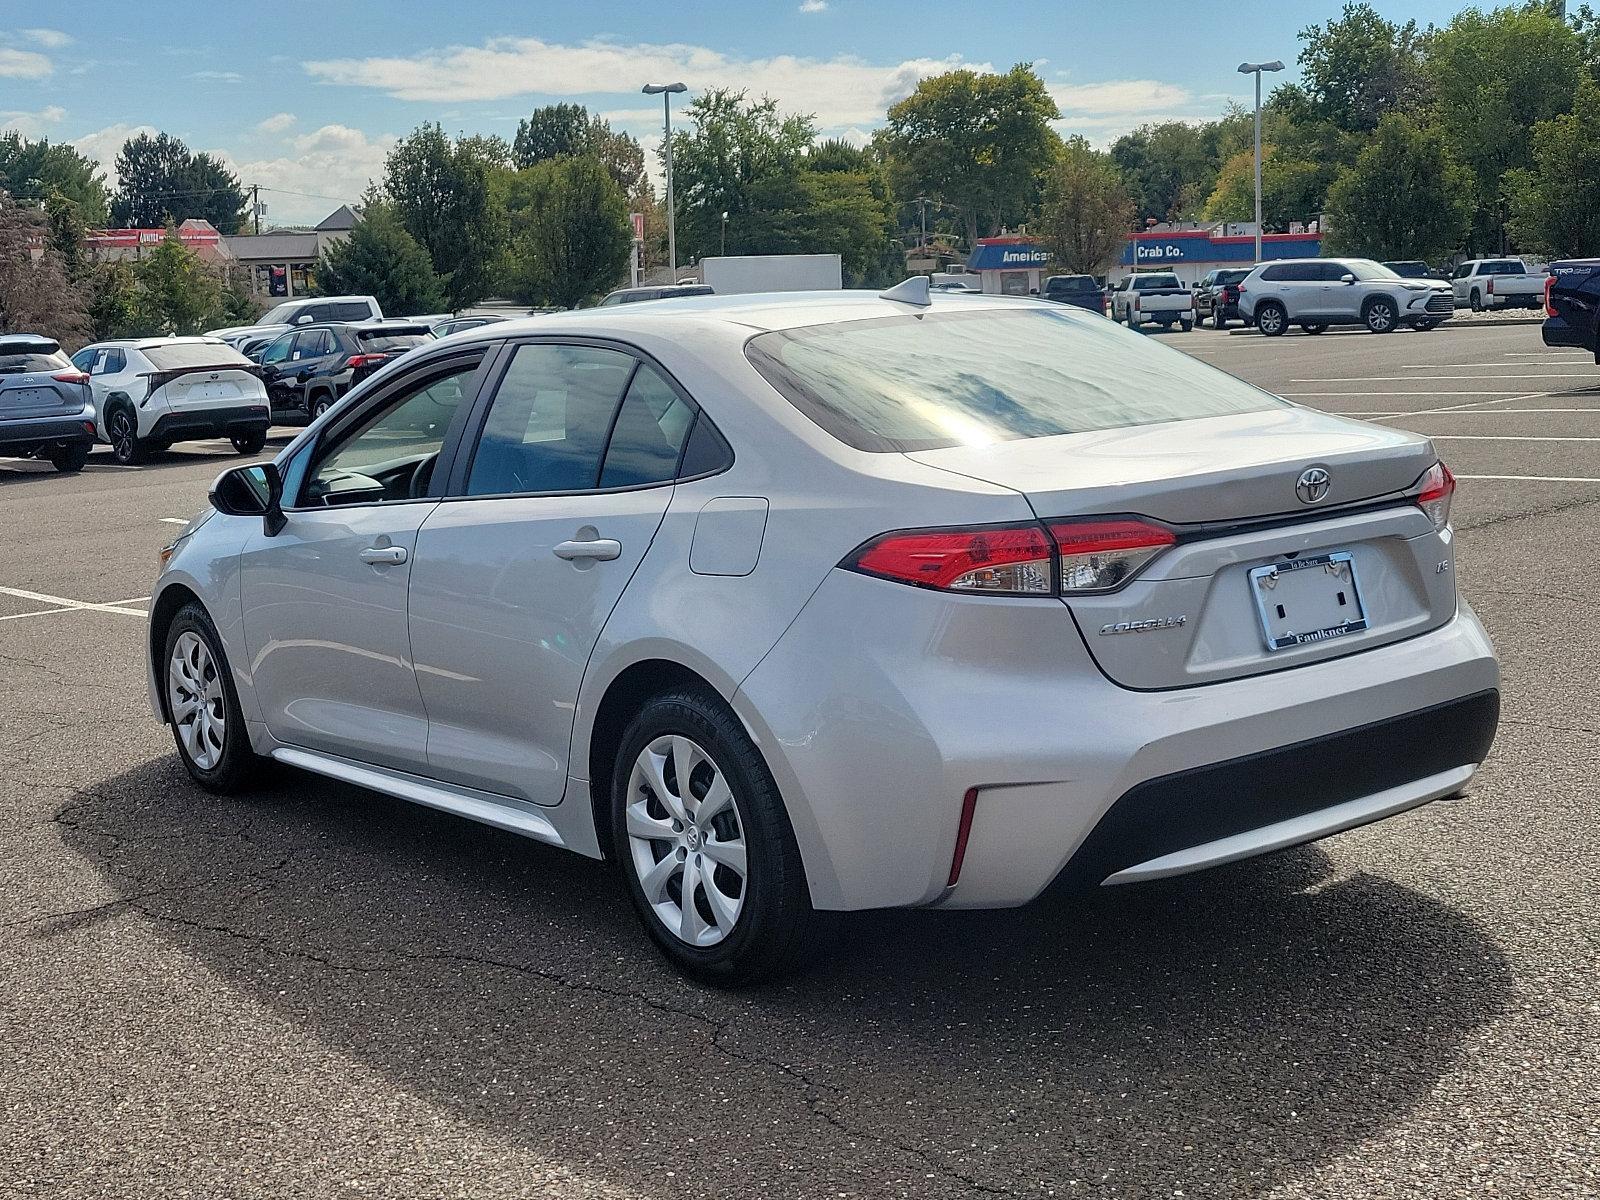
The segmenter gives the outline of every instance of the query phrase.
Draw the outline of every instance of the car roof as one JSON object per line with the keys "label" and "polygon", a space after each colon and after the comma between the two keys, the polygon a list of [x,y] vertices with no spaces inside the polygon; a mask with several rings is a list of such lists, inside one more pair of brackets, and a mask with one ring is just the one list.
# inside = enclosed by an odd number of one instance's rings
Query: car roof
{"label": "car roof", "polygon": [[460,346],[476,340],[492,341],[519,334],[565,334],[646,333],[717,326],[742,328],[754,333],[835,323],[945,311],[1030,307],[1057,314],[1059,306],[1026,298],[991,295],[966,290],[952,291],[930,289],[930,306],[924,307],[884,298],[879,292],[867,290],[841,290],[693,296],[619,306],[596,307],[511,319],[450,336],[452,345]]}
{"label": "car roof", "polygon": [[169,336],[138,338],[109,339],[93,343],[82,349],[114,348],[143,350],[167,346],[192,344],[227,346],[226,342],[220,337],[198,335],[196,336]]}

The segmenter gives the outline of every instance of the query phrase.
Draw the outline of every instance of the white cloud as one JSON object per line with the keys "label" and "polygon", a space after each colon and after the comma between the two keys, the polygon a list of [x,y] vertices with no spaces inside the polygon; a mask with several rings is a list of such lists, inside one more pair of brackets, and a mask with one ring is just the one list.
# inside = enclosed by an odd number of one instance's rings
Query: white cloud
{"label": "white cloud", "polygon": [[261,121],[255,127],[258,132],[270,134],[278,134],[286,132],[296,124],[297,119],[294,114],[286,112],[280,112]]}
{"label": "white cloud", "polygon": [[70,144],[83,155],[98,162],[106,180],[106,188],[114,190],[118,183],[115,167],[115,159],[126,141],[141,134],[155,136],[158,132],[153,126],[118,123],[72,140]]}
{"label": "white cloud", "polygon": [[1117,113],[1134,113],[1178,108],[1192,103],[1194,97],[1186,88],[1153,80],[1120,80],[1086,84],[1057,84],[1048,88],[1065,118],[1077,113],[1099,115]]}
{"label": "white cloud", "polygon": [[192,73],[189,77],[194,80],[208,82],[217,82],[229,84],[238,84],[244,81],[243,75],[237,72],[227,71],[203,70]]}
{"label": "white cloud", "polygon": [[684,79],[696,90],[725,85],[775,97],[786,110],[815,114],[820,129],[881,122],[886,107],[909,94],[920,78],[959,66],[990,71],[990,64],[964,64],[959,57],[910,59],[892,64],[873,64],[851,55],[822,60],[784,56],[762,59],[737,58],[706,47],[682,44],[625,44],[597,39],[577,44],[557,44],[533,38],[504,37],[477,47],[457,46],[423,52],[417,56],[313,61],[305,65],[309,75],[323,82],[376,89],[405,100],[439,102],[485,101],[522,96],[587,96],[595,94],[600,80],[628,81],[627,93],[643,82]]}
{"label": "white cloud", "polygon": [[74,39],[65,32],[47,28],[30,28],[21,30],[22,35],[36,44],[52,49],[62,48],[73,43]]}
{"label": "white cloud", "polygon": [[335,124],[284,141],[285,153],[277,156],[239,162],[216,150],[246,185],[254,184],[262,186],[262,199],[269,207],[268,219],[272,225],[313,224],[327,216],[341,203],[358,201],[371,179],[381,176],[384,159],[397,140],[391,133],[372,137],[360,130]]}
{"label": "white cloud", "polygon": [[35,52],[19,50],[7,47],[0,47],[0,77],[35,79],[47,77],[53,72],[53,65],[48,57]]}
{"label": "white cloud", "polygon": [[38,137],[47,132],[46,127],[59,124],[66,117],[66,110],[59,106],[49,106],[37,111],[0,111],[0,131],[14,130],[26,137]]}
{"label": "white cloud", "polygon": [[799,12],[808,14],[824,12],[829,8],[828,0],[803,0],[799,7]]}

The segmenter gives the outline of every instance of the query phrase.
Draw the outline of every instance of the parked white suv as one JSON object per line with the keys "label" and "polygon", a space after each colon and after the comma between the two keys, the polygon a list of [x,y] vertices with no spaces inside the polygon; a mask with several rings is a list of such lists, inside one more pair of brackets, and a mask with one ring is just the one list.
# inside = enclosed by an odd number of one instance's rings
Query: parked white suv
{"label": "parked white suv", "polygon": [[131,466],[178,441],[228,437],[239,454],[256,454],[262,449],[270,422],[269,399],[257,366],[219,339],[189,337],[168,337],[92,344],[73,355],[73,364],[88,374],[97,414],[98,439],[110,444],[117,462]]}
{"label": "parked white suv", "polygon": [[1373,333],[1388,333],[1405,324],[1419,330],[1431,330],[1452,315],[1454,306],[1449,284],[1442,281],[1406,279],[1373,260],[1352,258],[1285,259],[1258,265],[1239,285],[1241,313],[1267,337],[1280,336],[1292,325],[1298,325],[1308,334],[1319,334],[1331,325],[1364,325]]}

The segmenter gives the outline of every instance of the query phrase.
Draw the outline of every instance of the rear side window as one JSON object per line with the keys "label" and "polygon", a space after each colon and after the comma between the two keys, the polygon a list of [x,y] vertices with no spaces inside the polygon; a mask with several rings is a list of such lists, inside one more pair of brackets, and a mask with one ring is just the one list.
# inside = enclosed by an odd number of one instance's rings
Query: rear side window
{"label": "rear side window", "polygon": [[1022,311],[995,309],[872,319],[765,333],[747,343],[749,361],[777,390],[824,430],[857,449],[884,452],[984,445],[1013,440],[1274,409],[1285,403],[1227,374],[1091,314],[1056,306]]}
{"label": "rear side window", "polygon": [[612,350],[590,347],[532,344],[519,346],[493,397],[471,465],[465,490],[468,495],[569,492],[594,489],[599,479],[606,442],[617,407],[636,363],[631,356]]}
{"label": "rear side window", "polygon": [[10,375],[60,371],[71,366],[71,359],[53,343],[0,343],[0,375]]}
{"label": "rear side window", "polygon": [[635,374],[617,416],[606,451],[599,487],[604,488],[638,486],[669,481],[677,474],[679,458],[696,413],[653,368],[642,364]]}
{"label": "rear side window", "polygon": [[[183,343],[171,345],[150,347],[143,350],[144,355],[157,370],[173,370],[203,367],[230,367],[248,364],[248,360],[226,344]],[[108,365],[108,370],[119,370],[121,366],[113,368]]]}
{"label": "rear side window", "polygon": [[358,331],[356,336],[362,351],[379,352],[408,349],[430,340],[430,335],[422,333],[392,333],[380,331]]}
{"label": "rear side window", "polygon": [[328,319],[340,321],[365,320],[375,316],[367,302],[339,302],[326,306],[331,314]]}

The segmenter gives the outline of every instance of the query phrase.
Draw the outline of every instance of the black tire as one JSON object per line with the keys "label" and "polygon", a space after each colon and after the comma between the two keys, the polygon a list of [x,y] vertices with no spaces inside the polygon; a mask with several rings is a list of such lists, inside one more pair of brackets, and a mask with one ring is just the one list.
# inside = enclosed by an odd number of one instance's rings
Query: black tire
{"label": "black tire", "polygon": [[1190,332],[1193,327],[1193,320],[1189,318],[1180,318],[1179,323],[1180,327],[1183,332]]}
{"label": "black tire", "polygon": [[220,684],[223,721],[222,749],[217,761],[209,766],[202,766],[189,751],[178,721],[171,721],[174,739],[179,756],[191,778],[203,789],[218,794],[233,794],[244,790],[259,779],[262,761],[251,749],[241,709],[221,640],[205,608],[192,602],[178,611],[168,629],[156,675],[171,719],[172,663],[180,640],[187,633],[192,633],[205,643],[214,667],[214,677]]}
{"label": "black tire", "polygon": [[1394,302],[1386,297],[1378,296],[1369,301],[1363,313],[1363,318],[1370,333],[1381,334],[1392,333],[1398,326],[1398,311]]}
{"label": "black tire", "polygon": [[1309,335],[1317,335],[1323,333],[1328,327],[1325,323],[1305,323],[1301,327],[1303,332]]}
{"label": "black tire", "polygon": [[335,397],[322,391],[310,398],[308,411],[310,418],[314,420],[322,416],[335,402]]}
{"label": "black tire", "polygon": [[137,418],[130,405],[125,402],[114,405],[108,412],[106,418],[106,430],[114,457],[121,466],[140,465],[148,459],[151,447],[148,442],[137,436]]}
{"label": "black tire", "polygon": [[91,451],[92,443],[84,441],[49,448],[45,456],[58,473],[77,473],[85,466]]}
{"label": "black tire", "polygon": [[255,431],[230,435],[230,441],[235,451],[241,455],[253,455],[259,453],[265,445],[267,433],[265,429]]}
{"label": "black tire", "polygon": [[1288,325],[1287,313],[1283,305],[1275,301],[1267,301],[1258,305],[1255,311],[1255,323],[1264,336],[1273,337],[1281,336],[1287,331]]}
{"label": "black tire", "polygon": [[1213,310],[1213,327],[1218,330],[1223,330],[1227,328],[1228,321],[1220,307],[1219,307]]}
{"label": "black tire", "polygon": [[[775,978],[803,967],[816,956],[834,924],[832,915],[813,910],[798,847],[780,793],[762,757],[735,716],[715,694],[699,688],[683,688],[647,700],[623,734],[612,777],[610,810],[614,856],[632,902],[651,939],[674,966],[701,981],[722,986],[740,986]],[[670,734],[687,738],[705,750],[728,784],[747,855],[747,873],[741,888],[741,906],[729,932],[712,946],[693,946],[668,927],[646,898],[627,828],[626,807],[637,798],[629,792],[636,761],[651,743]],[[666,852],[657,862],[676,852],[662,846]]]}
{"label": "black tire", "polygon": [[1471,290],[1469,298],[1469,305],[1472,312],[1482,312],[1484,307],[1479,289],[1475,288]]}

